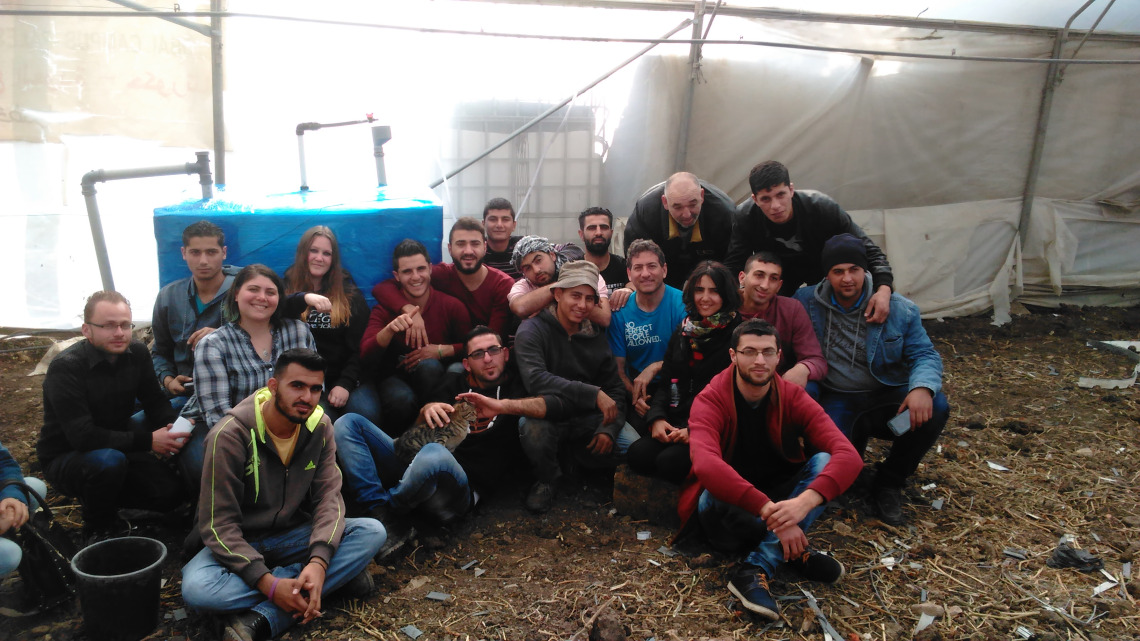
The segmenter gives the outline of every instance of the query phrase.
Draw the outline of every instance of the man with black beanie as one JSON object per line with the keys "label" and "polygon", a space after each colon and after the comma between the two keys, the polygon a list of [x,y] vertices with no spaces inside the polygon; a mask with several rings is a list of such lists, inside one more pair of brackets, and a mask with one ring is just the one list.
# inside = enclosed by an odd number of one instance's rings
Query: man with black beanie
{"label": "man with black beanie", "polygon": [[839,234],[823,245],[821,265],[826,277],[816,285],[800,288],[795,295],[807,310],[828,365],[828,373],[821,383],[819,403],[860,452],[870,436],[895,441],[886,459],[878,463],[871,497],[884,521],[895,526],[902,523],[902,488],[945,427],[949,412],[948,401],[942,391],[942,361],[921,324],[919,306],[895,292],[890,295],[890,312],[884,323],[868,322],[865,313],[872,284],[864,242],[852,234]]}

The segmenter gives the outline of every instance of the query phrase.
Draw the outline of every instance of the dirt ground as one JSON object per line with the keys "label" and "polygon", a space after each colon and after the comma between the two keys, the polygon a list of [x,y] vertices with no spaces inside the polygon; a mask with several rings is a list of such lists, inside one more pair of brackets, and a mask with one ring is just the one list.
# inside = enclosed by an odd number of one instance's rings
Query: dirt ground
{"label": "dirt ground", "polygon": [[[521,509],[521,489],[490,498],[453,531],[422,534],[415,547],[385,566],[370,565],[378,590],[369,600],[327,600],[323,620],[285,634],[287,639],[411,639],[418,628],[420,640],[457,639],[539,640],[600,638],[609,639],[824,639],[824,633],[804,594],[813,595],[827,621],[846,639],[1140,639],[1140,612],[1132,562],[1140,553],[1140,463],[1140,394],[1137,387],[1113,390],[1078,388],[1078,377],[1123,378],[1132,371],[1129,359],[1086,347],[1086,340],[1140,340],[1140,309],[1062,309],[1021,314],[1005,327],[995,327],[984,317],[925,323],[945,361],[945,388],[952,406],[951,419],[936,451],[932,451],[907,492],[907,527],[892,528],[876,520],[868,509],[864,479],[831,506],[808,536],[846,564],[847,576],[835,587],[805,583],[788,573],[773,583],[786,619],[770,625],[741,614],[725,587],[729,558],[691,544],[674,556],[667,527],[630,519],[614,511],[605,479],[586,479],[563,489],[552,512],[537,518]],[[0,439],[32,474],[39,471],[33,447],[42,417],[39,377],[27,377],[44,350],[0,352]],[[211,618],[186,612],[179,596],[179,564],[172,558],[164,568],[160,625],[149,638],[215,639],[219,629]],[[77,603],[43,615],[0,621],[0,639],[85,639]],[[1064,534],[1104,562],[1104,571],[1087,573],[1045,565]],[[66,524],[79,528],[74,500],[54,495],[50,500]],[[38,344],[37,339],[0,340],[0,351]],[[154,532],[176,550],[181,532]],[[884,443],[873,442],[866,455],[869,463],[884,453]],[[924,611],[936,618],[926,630],[913,633]],[[426,597],[432,591],[451,595],[441,602]]]}

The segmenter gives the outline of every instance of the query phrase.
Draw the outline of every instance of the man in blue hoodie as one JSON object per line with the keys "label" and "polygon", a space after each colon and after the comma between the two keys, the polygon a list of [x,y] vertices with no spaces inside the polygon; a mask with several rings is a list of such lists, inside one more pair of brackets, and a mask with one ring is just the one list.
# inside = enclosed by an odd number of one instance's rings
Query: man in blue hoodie
{"label": "man in blue hoodie", "polygon": [[[828,374],[821,383],[820,404],[840,429],[861,452],[870,436],[895,441],[886,459],[878,463],[871,496],[883,520],[892,525],[902,524],[902,487],[940,435],[948,419],[949,405],[942,391],[942,361],[921,324],[919,306],[895,292],[890,295],[890,313],[883,324],[868,322],[865,315],[872,283],[864,241],[849,233],[831,237],[823,246],[821,265],[826,276],[818,285],[800,288],[795,295],[807,310],[828,365]],[[887,421],[896,424],[894,432]]]}

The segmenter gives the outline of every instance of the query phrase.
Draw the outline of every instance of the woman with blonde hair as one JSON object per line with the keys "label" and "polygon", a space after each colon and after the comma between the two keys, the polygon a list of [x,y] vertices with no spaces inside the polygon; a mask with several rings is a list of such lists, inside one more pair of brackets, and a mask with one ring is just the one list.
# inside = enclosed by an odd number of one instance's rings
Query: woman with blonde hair
{"label": "woman with blonde hair", "polygon": [[293,264],[285,271],[286,293],[308,292],[319,294],[329,299],[330,310],[323,312],[308,306],[300,315],[300,320],[307,323],[317,345],[317,351],[327,360],[326,387],[321,404],[334,419],[347,412],[358,413],[375,422],[380,421],[378,402],[364,393],[357,393],[361,366],[359,351],[361,341],[369,316],[369,309],[362,294],[347,271],[342,267],[340,251],[335,233],[328,226],[318,225],[307,230],[299,240]]}

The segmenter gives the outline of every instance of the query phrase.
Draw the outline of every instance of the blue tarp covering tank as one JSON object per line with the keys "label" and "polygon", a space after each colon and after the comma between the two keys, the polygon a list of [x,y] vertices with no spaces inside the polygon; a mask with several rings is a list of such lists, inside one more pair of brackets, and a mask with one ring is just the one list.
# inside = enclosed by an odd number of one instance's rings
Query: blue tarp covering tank
{"label": "blue tarp covering tank", "polygon": [[189,275],[180,253],[182,231],[188,224],[205,219],[219,225],[226,234],[227,264],[242,266],[255,263],[266,264],[281,274],[293,262],[298,241],[307,228],[317,225],[329,226],[337,236],[343,263],[372,306],[371,287],[377,283],[392,276],[391,255],[396,245],[405,238],[417,239],[426,246],[434,262],[440,261],[442,232],[442,207],[429,189],[412,190],[387,186],[355,192],[335,191],[315,191],[253,196],[219,190],[217,198],[208,201],[198,200],[155,209],[154,228],[157,245],[160,283],[164,285]]}

